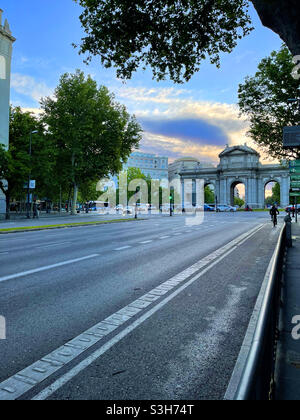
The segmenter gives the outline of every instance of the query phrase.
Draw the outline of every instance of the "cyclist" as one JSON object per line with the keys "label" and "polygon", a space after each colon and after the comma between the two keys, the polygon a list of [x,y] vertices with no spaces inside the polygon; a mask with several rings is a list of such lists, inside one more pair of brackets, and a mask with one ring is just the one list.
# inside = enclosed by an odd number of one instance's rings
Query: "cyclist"
{"label": "cyclist", "polygon": [[270,211],[270,214],[272,218],[272,220],[274,227],[276,227],[278,223],[277,219],[277,215],[279,215],[280,214],[278,209],[274,204]]}

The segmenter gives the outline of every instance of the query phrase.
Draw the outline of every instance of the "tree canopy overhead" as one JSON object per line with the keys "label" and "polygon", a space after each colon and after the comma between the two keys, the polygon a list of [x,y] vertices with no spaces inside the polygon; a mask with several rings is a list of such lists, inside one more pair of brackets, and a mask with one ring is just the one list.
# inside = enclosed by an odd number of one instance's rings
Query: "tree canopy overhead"
{"label": "tree canopy overhead", "polygon": [[155,79],[161,80],[168,76],[176,83],[187,81],[197,72],[202,61],[208,57],[213,64],[220,65],[220,53],[232,51],[237,44],[238,40],[250,33],[252,29],[250,17],[248,11],[251,2],[260,16],[263,24],[278,34],[288,46],[294,55],[300,54],[300,5],[298,0],[76,0],[83,8],[80,20],[86,34],[80,45],[80,53],[87,54],[87,62],[94,56],[99,56],[103,65],[107,68],[114,66],[117,70],[118,77],[128,79],[141,65],[143,69],[150,65]]}
{"label": "tree canopy overhead", "polygon": [[274,158],[289,159],[299,158],[300,154],[299,150],[283,150],[283,128],[286,126],[295,126],[300,125],[300,121],[299,108],[297,103],[288,104],[290,99],[299,97],[299,81],[293,78],[292,73],[294,65],[291,54],[286,47],[282,47],[280,51],[273,51],[270,56],[262,60],[258,67],[258,71],[254,76],[246,78],[244,83],[239,86],[239,105],[241,112],[249,118],[250,124],[249,136],[266,152]]}

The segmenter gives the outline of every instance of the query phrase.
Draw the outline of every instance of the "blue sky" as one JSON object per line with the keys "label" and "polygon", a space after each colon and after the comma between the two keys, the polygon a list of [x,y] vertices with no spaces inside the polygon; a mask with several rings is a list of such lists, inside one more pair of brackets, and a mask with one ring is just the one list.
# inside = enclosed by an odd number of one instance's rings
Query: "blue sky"
{"label": "blue sky", "polygon": [[178,86],[169,81],[159,82],[153,81],[151,71],[137,72],[132,79],[124,84],[116,78],[114,70],[102,68],[100,63],[96,58],[88,67],[83,64],[83,59],[72,46],[73,42],[79,42],[83,32],[78,18],[81,8],[72,0],[0,0],[0,6],[4,11],[4,18],[8,18],[13,34],[17,39],[14,48],[12,67],[12,79],[11,100],[14,105],[19,105],[24,108],[38,109],[40,97],[51,95],[62,73],[74,71],[79,68],[90,74],[101,84],[105,85],[115,94],[118,101],[126,105],[129,112],[136,115],[144,130],[144,137],[140,147],[141,151],[157,153],[169,157],[171,161],[182,156],[194,156],[205,162],[217,163],[219,154],[226,145],[243,144],[246,140],[251,146],[251,142],[245,135],[248,124],[246,120],[239,118],[236,105],[238,84],[243,82],[245,76],[254,74],[261,59],[280,47],[281,41],[278,36],[262,26],[255,11],[251,9],[255,29],[250,36],[240,41],[238,47],[229,55],[222,55],[221,70],[207,62],[203,63],[201,70],[187,83]]}

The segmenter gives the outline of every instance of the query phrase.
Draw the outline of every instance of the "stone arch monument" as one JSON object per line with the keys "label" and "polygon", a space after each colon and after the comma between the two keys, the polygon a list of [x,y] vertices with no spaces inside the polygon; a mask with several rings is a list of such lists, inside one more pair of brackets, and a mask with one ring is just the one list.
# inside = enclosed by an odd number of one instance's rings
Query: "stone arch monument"
{"label": "stone arch monument", "polygon": [[260,163],[260,157],[259,152],[245,145],[231,147],[227,146],[225,150],[219,155],[220,161],[218,167],[207,168],[197,165],[192,169],[184,169],[180,171],[181,180],[183,185],[184,179],[203,179],[206,186],[212,184],[215,188],[215,193],[219,203],[222,204],[232,205],[234,197],[234,190],[237,185],[241,183],[245,185],[245,200],[248,205],[253,208],[264,208],[265,202],[265,187],[270,182],[279,182],[281,189],[281,206],[285,207],[289,205],[289,193],[290,187],[289,168],[281,165],[264,165]]}
{"label": "stone arch monument", "polygon": [[[0,144],[4,144],[7,148],[9,141],[9,116],[10,94],[10,82],[11,68],[12,46],[15,40],[14,36],[13,38],[7,19],[2,25],[2,16],[3,12],[0,8]],[[0,190],[0,214],[5,212],[5,202],[4,197],[2,192]]]}

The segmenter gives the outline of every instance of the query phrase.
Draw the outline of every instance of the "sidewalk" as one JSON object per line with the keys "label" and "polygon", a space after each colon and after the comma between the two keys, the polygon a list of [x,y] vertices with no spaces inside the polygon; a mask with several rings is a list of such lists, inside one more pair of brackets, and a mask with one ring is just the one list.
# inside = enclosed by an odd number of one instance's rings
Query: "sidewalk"
{"label": "sidewalk", "polygon": [[[276,370],[275,379],[276,383],[275,400],[300,400],[300,224],[293,223],[292,227],[293,243],[293,247],[288,250],[286,269],[284,283],[283,296],[282,294],[283,304],[279,328],[280,332],[280,339],[278,345]],[[293,318],[298,316],[297,322],[293,324]],[[299,328],[295,328],[299,325]]]}

